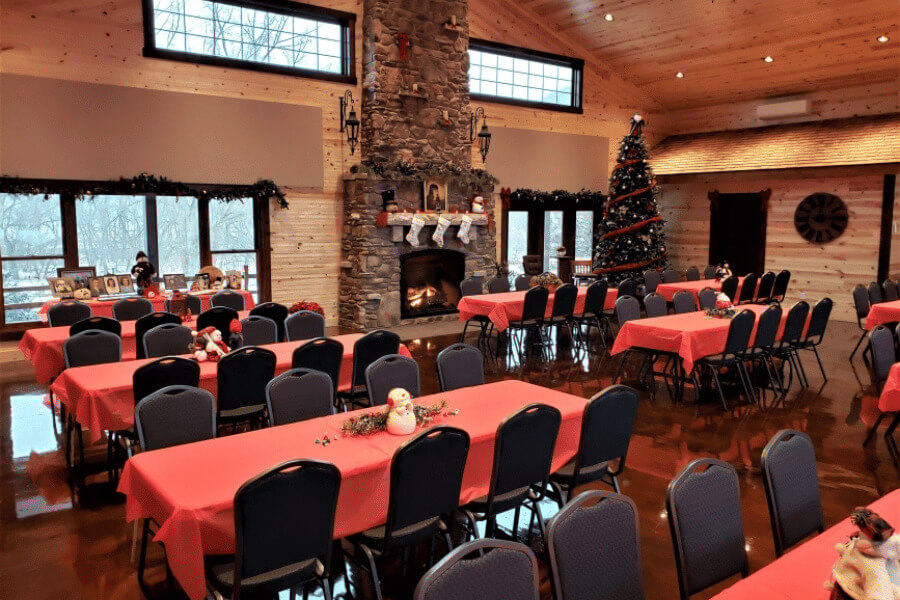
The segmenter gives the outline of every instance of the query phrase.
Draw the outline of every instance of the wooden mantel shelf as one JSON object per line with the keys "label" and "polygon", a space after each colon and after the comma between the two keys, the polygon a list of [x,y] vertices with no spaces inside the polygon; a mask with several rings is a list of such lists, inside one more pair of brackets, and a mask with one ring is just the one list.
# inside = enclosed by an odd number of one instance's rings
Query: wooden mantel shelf
{"label": "wooden mantel shelf", "polygon": [[414,217],[420,217],[424,222],[424,226],[436,226],[440,217],[445,217],[449,219],[452,226],[458,226],[461,224],[463,217],[468,216],[472,218],[472,226],[488,226],[488,215],[483,213],[482,214],[472,213],[410,213],[399,213],[381,213],[375,224],[379,226],[410,226]]}

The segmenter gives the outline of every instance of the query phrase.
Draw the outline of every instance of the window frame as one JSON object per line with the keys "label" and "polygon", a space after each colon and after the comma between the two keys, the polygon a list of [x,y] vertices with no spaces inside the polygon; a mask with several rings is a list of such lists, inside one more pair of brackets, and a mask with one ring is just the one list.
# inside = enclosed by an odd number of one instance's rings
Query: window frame
{"label": "window frame", "polygon": [[577,58],[554,54],[471,37],[469,43],[469,50],[482,51],[514,58],[529,60],[571,68],[573,72],[571,96],[574,104],[577,98],[577,103],[570,106],[565,105],[517,99],[500,96],[470,92],[470,98],[474,101],[499,103],[523,107],[579,114],[583,114],[584,60]]}
{"label": "window frame", "polygon": [[230,5],[241,8],[249,8],[294,17],[309,18],[337,23],[341,28],[341,74],[333,74],[311,69],[275,65],[238,59],[205,55],[159,48],[156,45],[156,33],[153,0],[142,0],[144,40],[143,57],[154,58],[228,68],[233,68],[357,85],[355,28],[357,14],[284,0],[210,0],[218,3]]}

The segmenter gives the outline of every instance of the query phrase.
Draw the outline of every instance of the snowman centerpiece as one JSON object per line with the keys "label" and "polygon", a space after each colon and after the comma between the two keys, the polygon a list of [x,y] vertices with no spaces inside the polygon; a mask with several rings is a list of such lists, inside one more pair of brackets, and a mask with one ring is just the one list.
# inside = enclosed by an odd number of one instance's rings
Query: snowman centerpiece
{"label": "snowman centerpiece", "polygon": [[410,394],[407,390],[398,387],[390,390],[387,399],[387,404],[389,408],[386,424],[386,428],[389,433],[395,435],[408,435],[414,432],[417,423],[415,413]]}

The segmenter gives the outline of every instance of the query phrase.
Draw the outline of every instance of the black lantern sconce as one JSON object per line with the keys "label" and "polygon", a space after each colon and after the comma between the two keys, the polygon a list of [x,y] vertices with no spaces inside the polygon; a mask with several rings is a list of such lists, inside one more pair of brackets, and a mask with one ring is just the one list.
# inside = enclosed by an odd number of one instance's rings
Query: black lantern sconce
{"label": "black lantern sconce", "polygon": [[[358,137],[360,122],[355,111],[353,95],[351,90],[346,90],[344,94],[340,98],[340,131],[344,132],[346,128],[347,141],[349,145],[352,156],[358,143]],[[349,114],[346,113],[349,107]]]}
{"label": "black lantern sconce", "polygon": [[[471,116],[470,125],[470,143],[474,141],[477,136],[482,161],[485,162],[490,148],[491,139],[492,135],[487,126],[485,113],[483,107],[478,107]],[[482,126],[476,137],[475,130],[476,130],[479,116],[482,122]]]}

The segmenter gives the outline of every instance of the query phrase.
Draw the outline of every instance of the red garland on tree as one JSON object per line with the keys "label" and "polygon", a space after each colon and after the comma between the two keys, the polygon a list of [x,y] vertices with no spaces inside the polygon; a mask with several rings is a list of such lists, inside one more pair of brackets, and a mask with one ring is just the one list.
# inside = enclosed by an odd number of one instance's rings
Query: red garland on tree
{"label": "red garland on tree", "polygon": [[659,270],[666,268],[666,251],[664,233],[664,222],[659,214],[656,200],[657,186],[651,168],[647,162],[649,154],[642,136],[642,129],[645,123],[640,115],[635,115],[631,121],[631,131],[622,139],[616,165],[611,175],[608,197],[601,226],[602,234],[595,253],[595,272],[605,276],[613,286],[627,278],[640,278],[643,271],[651,268]]}

